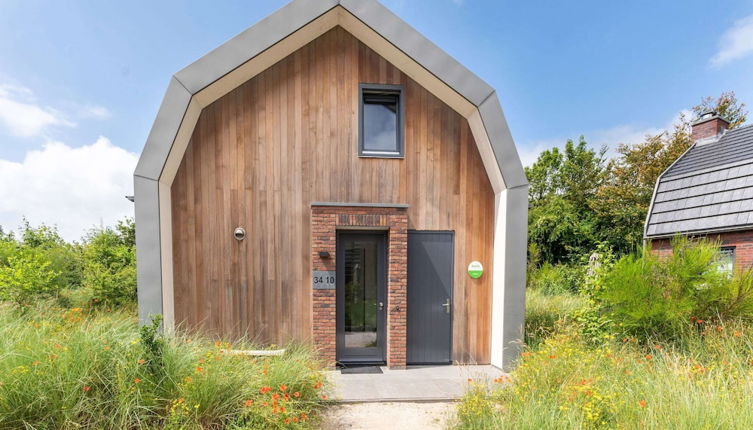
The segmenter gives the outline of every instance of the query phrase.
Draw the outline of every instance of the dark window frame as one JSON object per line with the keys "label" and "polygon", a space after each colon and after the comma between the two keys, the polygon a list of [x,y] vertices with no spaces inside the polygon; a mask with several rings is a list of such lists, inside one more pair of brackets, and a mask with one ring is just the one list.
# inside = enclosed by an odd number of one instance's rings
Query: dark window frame
{"label": "dark window frame", "polygon": [[724,245],[725,246],[720,246],[719,250],[721,257],[730,257],[732,264],[732,271],[736,270],[736,246]]}
{"label": "dark window frame", "polygon": [[[404,132],[404,89],[402,85],[376,84],[361,83],[359,86],[359,91],[358,95],[359,99],[358,138],[358,156],[366,158],[395,158],[402,159],[405,155]],[[364,148],[364,94],[392,94],[397,95],[398,100],[397,105],[397,122],[396,127],[397,151],[369,151]]]}

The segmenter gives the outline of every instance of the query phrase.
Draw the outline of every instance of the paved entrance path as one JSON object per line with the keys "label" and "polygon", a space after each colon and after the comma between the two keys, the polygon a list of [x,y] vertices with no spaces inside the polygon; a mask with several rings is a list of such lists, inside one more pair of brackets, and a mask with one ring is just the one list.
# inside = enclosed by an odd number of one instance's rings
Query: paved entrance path
{"label": "paved entrance path", "polygon": [[323,414],[321,426],[323,430],[441,430],[446,429],[448,421],[454,416],[456,402],[431,402],[415,403],[401,402],[399,403],[355,403],[334,405]]}
{"label": "paved entrance path", "polygon": [[339,370],[328,372],[328,377],[333,387],[332,398],[343,403],[364,402],[389,402],[400,401],[404,402],[435,401],[447,401],[459,399],[465,392],[470,378],[477,382],[490,382],[504,374],[501,370],[489,365],[447,365],[443,366],[423,366],[409,367],[403,370],[392,370],[382,366],[383,374],[341,374]]}

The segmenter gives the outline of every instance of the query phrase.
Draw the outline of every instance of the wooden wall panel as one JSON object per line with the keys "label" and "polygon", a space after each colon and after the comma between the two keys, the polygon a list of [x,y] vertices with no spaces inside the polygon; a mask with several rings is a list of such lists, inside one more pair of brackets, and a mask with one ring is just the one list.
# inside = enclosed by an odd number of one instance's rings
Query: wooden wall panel
{"label": "wooden wall panel", "polygon": [[[260,341],[280,343],[290,339],[311,339],[310,242],[310,201],[408,203],[410,229],[456,231],[453,355],[458,362],[489,362],[491,280],[494,195],[466,120],[339,26],[203,109],[172,187],[172,209],[176,321],[190,328],[201,327],[211,333],[236,337],[247,335]],[[358,83],[402,84],[405,96],[405,159],[358,158],[357,154]],[[471,260],[483,261],[487,272],[480,280],[471,280],[465,270]],[[248,237],[240,243],[231,235],[236,226],[244,226]]]}

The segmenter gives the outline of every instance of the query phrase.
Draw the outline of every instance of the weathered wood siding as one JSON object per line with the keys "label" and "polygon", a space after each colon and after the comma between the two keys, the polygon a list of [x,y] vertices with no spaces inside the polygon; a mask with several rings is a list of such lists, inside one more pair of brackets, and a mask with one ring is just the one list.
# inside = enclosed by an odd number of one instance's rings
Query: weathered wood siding
{"label": "weathered wood siding", "polygon": [[[466,120],[340,27],[332,30],[228,94],[203,110],[171,189],[174,263],[175,322],[229,336],[246,335],[267,342],[283,342],[290,338],[305,340],[311,337],[310,234],[310,201],[408,203],[410,229],[455,231],[455,280],[453,350],[455,361],[484,363],[489,362],[491,281],[494,195]],[[358,83],[403,84],[405,98],[405,160],[362,158],[357,157]],[[486,273],[480,280],[471,280],[465,270],[471,260],[484,261]],[[231,234],[236,226],[246,227],[247,239],[238,243]]]}

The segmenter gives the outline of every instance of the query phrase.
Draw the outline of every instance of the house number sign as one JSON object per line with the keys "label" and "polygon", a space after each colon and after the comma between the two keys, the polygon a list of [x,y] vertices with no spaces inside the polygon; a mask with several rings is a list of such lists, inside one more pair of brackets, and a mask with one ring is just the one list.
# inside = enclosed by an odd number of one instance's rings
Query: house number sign
{"label": "house number sign", "polygon": [[336,289],[336,271],[313,271],[312,283],[313,289],[317,290],[321,290]]}

